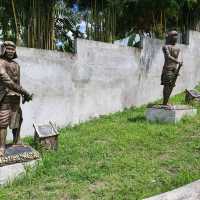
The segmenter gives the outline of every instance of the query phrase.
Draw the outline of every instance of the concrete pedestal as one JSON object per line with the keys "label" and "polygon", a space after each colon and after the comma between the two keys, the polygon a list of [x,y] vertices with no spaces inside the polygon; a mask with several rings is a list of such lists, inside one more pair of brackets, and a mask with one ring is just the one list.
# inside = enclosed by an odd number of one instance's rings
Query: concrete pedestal
{"label": "concrete pedestal", "polygon": [[197,109],[193,108],[194,107],[184,105],[166,106],[161,106],[157,105],[159,106],[154,106],[150,108],[147,109],[146,115],[146,119],[151,122],[169,123],[176,123],[180,121],[183,117],[188,116],[195,116],[197,113]]}
{"label": "concrete pedestal", "polygon": [[24,174],[26,172],[26,168],[29,167],[34,167],[37,163],[40,158],[40,156],[38,152],[29,146],[23,145],[7,145],[6,148],[5,155],[4,157],[0,157],[0,186],[7,184],[7,183],[11,182],[17,177]]}
{"label": "concrete pedestal", "polygon": [[33,167],[37,164],[38,160],[34,160],[30,161],[22,163],[18,163],[10,165],[5,165],[7,166],[0,167],[0,186],[6,185],[7,184],[11,182],[16,178],[20,176],[25,174],[27,166],[28,167]]}

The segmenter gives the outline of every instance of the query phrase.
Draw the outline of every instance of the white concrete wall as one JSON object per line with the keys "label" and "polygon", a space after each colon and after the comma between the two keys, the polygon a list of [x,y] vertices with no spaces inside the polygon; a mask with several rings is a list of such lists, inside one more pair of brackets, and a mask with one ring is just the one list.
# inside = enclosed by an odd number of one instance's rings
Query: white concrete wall
{"label": "white concrete wall", "polygon": [[[34,100],[22,106],[24,117],[24,121],[22,131],[23,136],[33,134],[32,122],[43,124],[51,120],[61,127],[85,121],[93,117],[118,111],[131,106],[138,106],[156,100],[162,96],[162,86],[160,86],[160,76],[164,60],[162,52],[162,41],[149,39],[145,41],[143,50],[125,47],[93,41],[82,40],[78,40],[78,51],[76,56],[69,54],[52,51],[23,48],[18,48],[18,57],[17,61],[21,66],[21,74],[22,84],[26,89],[34,94]],[[176,89],[174,94],[187,88],[193,88],[200,80],[200,33],[196,32],[191,32],[190,37],[190,46],[181,45],[184,61],[184,66],[181,72],[181,75],[178,80]]]}

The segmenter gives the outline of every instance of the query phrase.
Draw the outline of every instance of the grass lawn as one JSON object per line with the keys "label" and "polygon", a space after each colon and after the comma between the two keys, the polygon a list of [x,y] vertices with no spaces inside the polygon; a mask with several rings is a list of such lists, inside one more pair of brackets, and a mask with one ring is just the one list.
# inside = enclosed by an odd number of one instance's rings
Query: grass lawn
{"label": "grass lawn", "polygon": [[[99,119],[94,120],[71,128],[62,129],[59,141],[59,150],[56,152],[47,152],[43,153],[43,159],[40,163],[36,171],[32,172],[28,169],[27,176],[17,180],[12,184],[0,189],[0,199],[13,200],[70,200],[74,199],[89,200],[103,199],[124,200],[132,200],[141,199],[170,190],[191,182],[200,178],[200,114],[193,118],[186,118],[176,125],[148,123],[144,117],[145,107],[129,109],[109,116],[103,116]],[[173,103],[184,104],[184,94],[173,97]],[[32,139],[26,139],[30,144]],[[195,106],[200,110],[199,106]]]}

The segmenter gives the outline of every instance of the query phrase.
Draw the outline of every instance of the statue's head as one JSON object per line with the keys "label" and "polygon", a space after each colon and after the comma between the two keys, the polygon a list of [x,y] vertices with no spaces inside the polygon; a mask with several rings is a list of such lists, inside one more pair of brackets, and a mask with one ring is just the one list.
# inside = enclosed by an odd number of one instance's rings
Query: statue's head
{"label": "statue's head", "polygon": [[166,39],[166,43],[168,44],[175,45],[177,43],[178,37],[178,32],[174,30],[169,32],[168,33]]}
{"label": "statue's head", "polygon": [[10,60],[17,58],[16,49],[16,45],[11,41],[7,41],[3,42],[3,43],[1,47],[2,48],[1,51],[2,51],[1,56],[2,57],[7,59]]}

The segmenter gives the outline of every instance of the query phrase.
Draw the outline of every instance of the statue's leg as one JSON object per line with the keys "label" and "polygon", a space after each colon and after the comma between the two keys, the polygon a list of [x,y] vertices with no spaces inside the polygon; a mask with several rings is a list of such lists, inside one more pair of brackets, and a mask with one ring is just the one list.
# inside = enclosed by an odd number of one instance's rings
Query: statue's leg
{"label": "statue's leg", "polygon": [[14,129],[12,130],[13,136],[13,145],[18,145],[22,144],[21,140],[20,139],[20,128],[16,129]]}
{"label": "statue's leg", "polygon": [[5,150],[6,140],[7,132],[7,128],[0,128],[0,157],[4,156]]}
{"label": "statue's leg", "polygon": [[169,85],[164,85],[163,92],[163,105],[167,105],[169,101],[170,96],[173,90],[173,87]]}
{"label": "statue's leg", "polygon": [[[10,112],[9,107],[7,107],[3,105],[1,105],[0,116],[0,157],[4,156],[6,143],[7,129],[9,122]],[[2,109],[3,108],[5,109]]]}
{"label": "statue's leg", "polygon": [[20,134],[22,122],[23,121],[22,116],[21,108],[20,108],[16,117],[15,120],[16,121],[18,122],[16,127],[14,128],[12,128],[13,138],[13,145],[18,145],[22,144],[22,143],[20,139]]}

